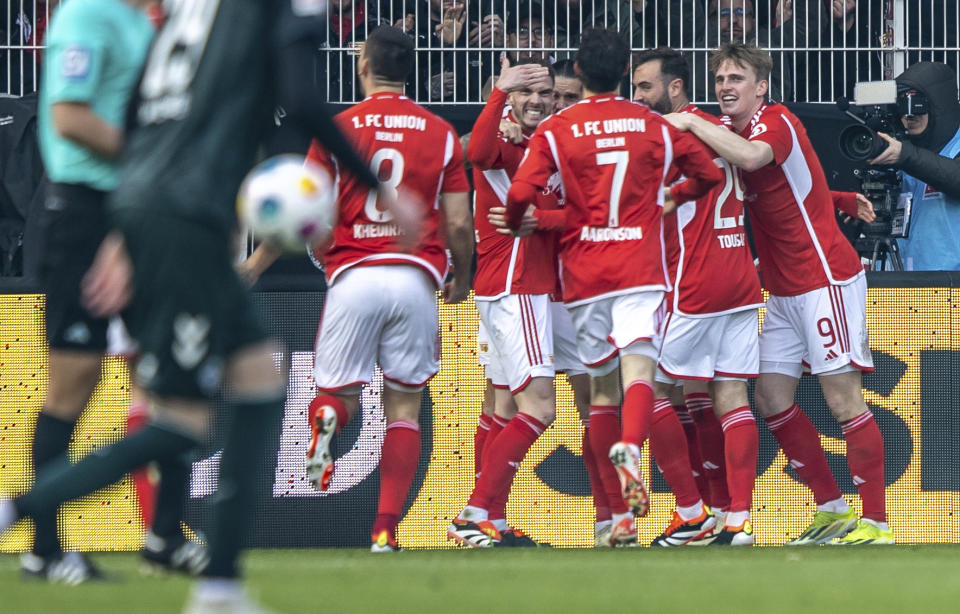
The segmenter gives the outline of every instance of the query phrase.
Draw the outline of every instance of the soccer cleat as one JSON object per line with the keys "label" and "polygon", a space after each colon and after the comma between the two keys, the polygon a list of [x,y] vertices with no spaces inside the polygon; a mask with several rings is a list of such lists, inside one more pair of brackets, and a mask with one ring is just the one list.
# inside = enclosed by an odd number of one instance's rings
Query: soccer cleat
{"label": "soccer cleat", "polygon": [[637,531],[634,516],[628,515],[615,524],[612,525],[609,538],[609,544],[613,547],[635,547],[639,545],[637,539]]}
{"label": "soccer cleat", "polygon": [[384,553],[397,552],[401,550],[394,536],[392,536],[388,530],[384,529],[378,533],[371,536],[371,546],[370,551],[373,553]]}
{"label": "soccer cleat", "polygon": [[106,576],[92,562],[85,554],[74,552],[66,552],[44,557],[31,553],[26,553],[21,556],[21,569],[25,577],[73,586],[89,581],[99,581],[106,580]]}
{"label": "soccer cleat", "polygon": [[860,519],[855,528],[844,536],[835,539],[830,542],[831,545],[892,545],[896,543],[894,535],[891,529],[883,529],[868,521]]}
{"label": "soccer cleat", "polygon": [[61,557],[61,553],[47,556],[41,556],[31,552],[26,552],[20,556],[20,565],[23,576],[28,579],[45,580],[47,579],[50,567]]}
{"label": "soccer cleat", "polygon": [[752,527],[752,523],[748,520],[738,527],[732,527],[726,526],[720,531],[715,533],[713,538],[709,545],[714,546],[754,546],[754,537]]}
{"label": "soccer cleat", "polygon": [[651,542],[651,546],[669,547],[689,545],[708,545],[712,537],[717,523],[715,517],[705,505],[700,516],[690,521],[684,521],[678,513],[674,511],[672,521],[665,531]]}
{"label": "soccer cleat", "polygon": [[330,452],[330,442],[337,428],[337,416],[335,410],[327,405],[322,405],[311,417],[312,437],[306,455],[306,473],[311,483],[317,491],[325,491],[329,488],[333,475],[335,467],[333,458]]}
{"label": "soccer cleat", "polygon": [[205,546],[182,537],[167,539],[158,536],[151,531],[147,533],[144,546],[140,553],[143,563],[142,572],[149,575],[173,571],[193,575],[199,575],[209,562],[209,554]]}
{"label": "soccer cleat", "polygon": [[539,543],[528,536],[518,529],[513,528],[509,528],[501,533],[501,541],[495,544],[496,547],[525,548],[549,547],[549,545],[544,543]]}
{"label": "soccer cleat", "polygon": [[612,522],[607,522],[599,526],[595,526],[595,539],[594,544],[596,548],[608,548],[612,547],[611,538],[611,534],[613,526]]}
{"label": "soccer cleat", "polygon": [[447,537],[462,545],[475,548],[489,548],[498,545],[502,538],[500,533],[493,524],[488,521],[483,521],[476,523],[456,518],[448,528]]}
{"label": "soccer cleat", "polygon": [[649,507],[649,495],[639,469],[639,454],[634,452],[629,444],[625,442],[617,442],[610,447],[609,457],[617,472],[620,480],[622,497],[624,501],[636,517],[642,517],[647,514]]}
{"label": "soccer cleat", "polygon": [[803,533],[796,538],[786,543],[787,546],[796,546],[822,544],[836,538],[842,537],[851,531],[857,524],[858,519],[855,511],[851,508],[844,512],[838,512],[817,511],[812,522]]}

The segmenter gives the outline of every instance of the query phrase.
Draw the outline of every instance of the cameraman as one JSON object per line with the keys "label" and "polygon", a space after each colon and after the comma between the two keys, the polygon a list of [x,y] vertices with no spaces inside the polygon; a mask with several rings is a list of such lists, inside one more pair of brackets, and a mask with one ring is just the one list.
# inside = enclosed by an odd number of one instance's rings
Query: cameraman
{"label": "cameraman", "polygon": [[890,166],[903,170],[902,191],[912,195],[912,215],[908,239],[899,240],[905,270],[960,270],[960,157],[960,102],[957,97],[956,76],[952,68],[942,63],[921,62],[912,66],[896,78],[898,93],[897,105],[907,132],[907,142],[902,142],[880,132],[880,136],[890,144],[880,155],[868,162],[873,165]]}

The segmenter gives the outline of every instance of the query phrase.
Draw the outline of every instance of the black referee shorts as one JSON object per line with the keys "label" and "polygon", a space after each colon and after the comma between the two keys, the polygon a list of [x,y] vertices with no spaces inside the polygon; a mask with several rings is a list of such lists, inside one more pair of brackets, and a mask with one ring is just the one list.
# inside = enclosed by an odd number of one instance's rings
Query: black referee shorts
{"label": "black referee shorts", "polygon": [[77,184],[51,183],[47,189],[43,210],[40,215],[41,247],[39,272],[41,285],[46,295],[45,313],[47,341],[51,348],[76,350],[105,351],[108,319],[92,317],[80,304],[81,280],[88,270],[100,245],[110,228],[107,218],[105,204],[107,193]]}

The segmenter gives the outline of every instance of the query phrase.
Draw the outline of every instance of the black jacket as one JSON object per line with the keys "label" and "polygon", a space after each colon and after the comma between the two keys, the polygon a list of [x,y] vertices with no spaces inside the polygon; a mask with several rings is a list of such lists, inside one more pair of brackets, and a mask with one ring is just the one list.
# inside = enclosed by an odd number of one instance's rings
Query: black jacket
{"label": "black jacket", "polygon": [[22,98],[0,96],[0,258],[0,275],[20,274],[19,266],[13,266],[14,259],[25,234],[34,234],[25,227],[32,229],[43,199],[45,178],[39,150],[36,126],[36,114],[37,96],[33,94]]}
{"label": "black jacket", "polygon": [[960,159],[952,159],[939,155],[940,150],[955,136],[960,126],[960,102],[957,95],[956,75],[950,67],[944,64],[932,62],[921,62],[913,65],[896,78],[897,83],[918,90],[927,96],[930,105],[928,125],[922,134],[908,138],[902,145],[900,160],[896,167],[934,187],[953,199],[960,200]]}

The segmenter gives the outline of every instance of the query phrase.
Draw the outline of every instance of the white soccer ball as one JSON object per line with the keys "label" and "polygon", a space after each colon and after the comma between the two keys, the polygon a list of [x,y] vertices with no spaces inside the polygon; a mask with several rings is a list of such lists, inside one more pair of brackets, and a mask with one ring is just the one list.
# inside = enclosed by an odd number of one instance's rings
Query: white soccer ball
{"label": "white soccer ball", "polygon": [[287,251],[303,251],[306,245],[322,244],[329,239],[337,220],[336,191],[332,178],[326,170],[301,156],[284,154],[269,158],[253,168],[244,179],[238,194],[237,206],[240,221],[252,231],[256,240],[264,240]]}

